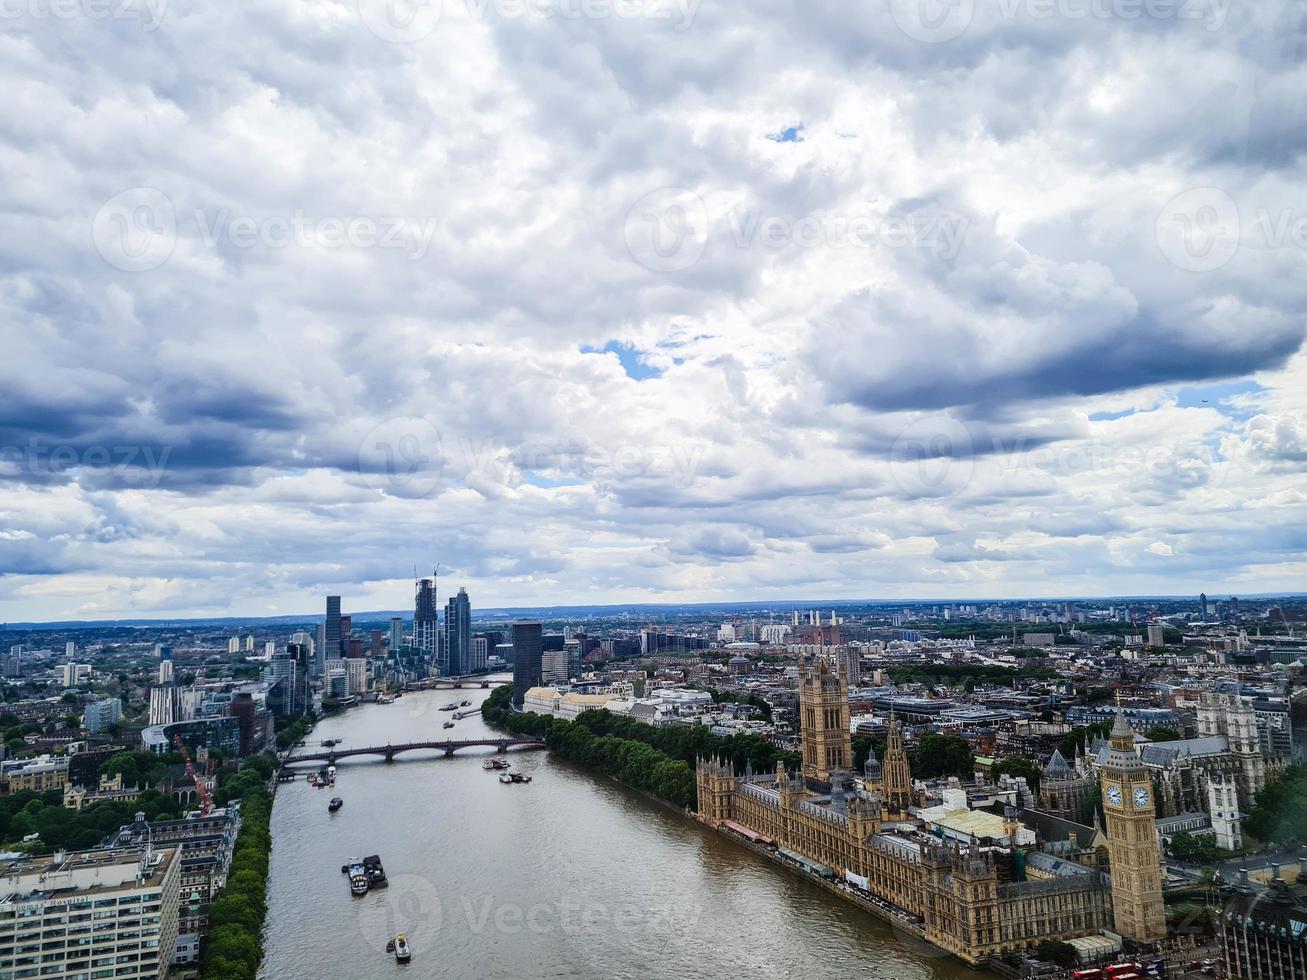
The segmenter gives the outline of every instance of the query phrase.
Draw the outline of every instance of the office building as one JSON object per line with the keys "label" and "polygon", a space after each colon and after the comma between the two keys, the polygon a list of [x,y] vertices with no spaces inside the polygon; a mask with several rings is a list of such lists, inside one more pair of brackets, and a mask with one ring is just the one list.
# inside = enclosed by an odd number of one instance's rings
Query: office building
{"label": "office building", "polygon": [[[149,844],[156,849],[166,847],[179,848],[181,853],[180,897],[178,935],[193,940],[186,946],[192,950],[207,930],[209,905],[225,885],[241,821],[239,803],[217,809],[207,816],[191,815],[188,819],[146,822],[143,813],[137,813],[135,822],[122,826],[100,843],[102,849],[124,849],[139,848]],[[194,958],[181,949],[181,943],[171,962],[176,965]]]}
{"label": "office building", "polygon": [[166,976],[178,933],[181,869],[180,849],[147,847],[131,851],[95,850],[11,862],[0,875],[0,975],[8,977],[75,978],[111,977],[115,980],[151,980]]}
{"label": "office building", "polygon": [[469,649],[469,673],[477,673],[487,669],[490,654],[489,647],[489,641],[483,634],[471,638]]}
{"label": "office building", "polygon": [[116,698],[95,701],[87,705],[83,717],[82,724],[85,729],[93,734],[105,731],[122,718],[123,713],[121,700]]}
{"label": "office building", "polygon": [[313,650],[310,672],[312,677],[319,678],[323,676],[324,670],[326,642],[326,627],[325,622],[317,625],[316,630],[316,638]]}
{"label": "office building", "polygon": [[320,677],[324,672],[326,660],[339,658],[342,654],[341,597],[328,595],[326,599],[326,614],[321,649],[317,651],[315,661],[317,668],[317,673]]}
{"label": "office building", "polygon": [[300,696],[300,670],[295,652],[275,655],[270,659],[264,677],[272,685],[280,684],[282,694],[279,707],[281,715],[294,717],[303,713],[303,703]]}
{"label": "office building", "polygon": [[421,651],[433,664],[438,660],[439,634],[435,584],[433,579],[419,579],[415,585],[415,602],[412,645]]}
{"label": "office building", "polygon": [[150,726],[162,726],[171,724],[178,719],[177,714],[177,689],[170,685],[151,688],[149,694],[149,706],[148,721]]}
{"label": "office building", "polygon": [[526,691],[541,684],[542,658],[542,628],[539,622],[519,622],[512,625],[513,662],[514,666],[513,683],[513,704],[521,709]]}
{"label": "office building", "polygon": [[366,693],[368,689],[369,677],[369,668],[367,660],[362,658],[347,658],[344,662],[347,678],[348,694],[355,695]]}
{"label": "office building", "polygon": [[449,599],[446,605],[444,626],[445,640],[445,657],[447,661],[446,674],[453,676],[462,676],[469,673],[471,631],[470,622],[471,615],[470,601],[465,589],[460,588],[457,594]]}
{"label": "office building", "polygon": [[541,653],[541,684],[546,686],[555,685],[567,685],[569,678],[568,659],[566,651],[560,650],[548,650]]}

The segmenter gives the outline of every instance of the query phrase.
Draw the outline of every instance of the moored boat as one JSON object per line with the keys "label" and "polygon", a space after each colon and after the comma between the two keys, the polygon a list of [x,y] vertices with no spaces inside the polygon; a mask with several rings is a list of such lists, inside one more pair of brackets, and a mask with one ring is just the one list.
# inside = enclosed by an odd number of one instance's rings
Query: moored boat
{"label": "moored boat", "polygon": [[369,887],[369,879],[361,858],[351,858],[343,870],[348,874],[352,894],[357,896],[365,894]]}

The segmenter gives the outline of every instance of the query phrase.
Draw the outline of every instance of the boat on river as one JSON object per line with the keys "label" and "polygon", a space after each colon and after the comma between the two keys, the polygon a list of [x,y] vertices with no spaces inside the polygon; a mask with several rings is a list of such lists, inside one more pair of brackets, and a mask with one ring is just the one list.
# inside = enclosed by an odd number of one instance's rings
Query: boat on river
{"label": "boat on river", "polygon": [[348,874],[351,892],[355,896],[365,895],[369,888],[369,879],[365,869],[363,860],[357,857],[350,859],[348,863],[342,867],[342,872]]}

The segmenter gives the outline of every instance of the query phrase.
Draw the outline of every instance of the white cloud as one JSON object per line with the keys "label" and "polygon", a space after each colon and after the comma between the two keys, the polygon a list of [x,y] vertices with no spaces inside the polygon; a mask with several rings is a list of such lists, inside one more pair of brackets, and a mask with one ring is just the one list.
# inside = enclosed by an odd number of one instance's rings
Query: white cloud
{"label": "white cloud", "polygon": [[[922,44],[880,4],[851,19],[846,4],[685,5],[675,18],[527,16],[451,3],[411,44],[384,41],[345,0],[259,1],[199,8],[168,3],[159,20],[11,18],[0,41],[0,323],[6,355],[0,362],[0,613],[10,620],[117,614],[311,609],[322,591],[342,591],[355,608],[406,606],[410,568],[442,561],[481,604],[672,598],[960,595],[1289,588],[1300,582],[1307,433],[1304,253],[1292,234],[1300,207],[1306,78],[1290,40],[1304,30],[1295,3],[1240,5],[1215,22],[1001,18],[985,7],[953,40]],[[1159,248],[1156,222],[1170,200],[1196,187],[1218,188],[1234,213],[1184,214]]]}

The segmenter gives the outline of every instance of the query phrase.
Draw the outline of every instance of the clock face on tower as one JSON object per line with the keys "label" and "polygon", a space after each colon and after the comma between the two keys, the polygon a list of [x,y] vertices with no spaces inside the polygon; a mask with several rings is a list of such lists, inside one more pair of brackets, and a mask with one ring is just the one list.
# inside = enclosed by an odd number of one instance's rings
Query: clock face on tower
{"label": "clock face on tower", "polygon": [[1148,789],[1144,787],[1139,787],[1135,789],[1133,796],[1134,804],[1137,809],[1143,809],[1148,806],[1150,797]]}
{"label": "clock face on tower", "polygon": [[1120,787],[1114,784],[1108,786],[1106,795],[1108,803],[1113,806],[1120,806],[1122,802],[1122,793]]}

